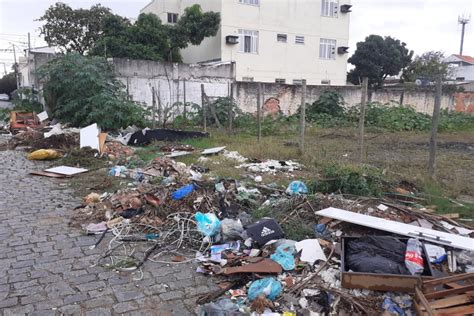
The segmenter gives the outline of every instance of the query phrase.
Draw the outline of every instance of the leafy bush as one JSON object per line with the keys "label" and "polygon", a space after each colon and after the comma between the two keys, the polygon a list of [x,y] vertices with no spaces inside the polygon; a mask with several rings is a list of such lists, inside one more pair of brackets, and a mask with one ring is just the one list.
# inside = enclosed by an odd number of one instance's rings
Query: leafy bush
{"label": "leafy bush", "polygon": [[[421,131],[428,130],[431,126],[431,118],[429,115],[418,112],[410,106],[398,106],[382,105],[379,103],[373,102],[375,103],[368,103],[366,107],[366,116],[365,120],[366,126],[384,128],[393,131]],[[360,107],[351,107],[346,113],[347,120],[354,122],[358,122],[359,119]]]}
{"label": "leafy bush", "polygon": [[52,112],[53,117],[64,123],[69,123],[77,127],[82,127],[96,122],[104,130],[115,130],[132,125],[143,127],[146,123],[147,112],[135,102],[128,100],[122,83],[116,79],[111,68],[103,57],[86,57],[76,53],[71,53],[57,58],[42,66],[38,71],[41,80],[45,81],[44,89],[46,101]]}
{"label": "leafy bush", "polygon": [[439,131],[453,131],[470,130],[474,130],[474,115],[471,113],[453,112],[446,109],[441,111],[440,116]]}
{"label": "leafy bush", "polygon": [[39,113],[43,110],[43,106],[38,100],[38,91],[30,88],[23,87],[16,90],[13,95],[12,102],[14,105],[14,110]]}
{"label": "leafy bush", "polygon": [[342,117],[344,114],[344,106],[343,108],[344,101],[343,96],[336,91],[328,90],[323,92],[317,101],[316,101],[308,107],[306,113],[308,121],[316,121],[321,114],[327,117]]}
{"label": "leafy bush", "polygon": [[346,194],[352,194],[360,196],[379,196],[382,191],[382,171],[376,168],[362,165],[345,165],[336,163],[332,163],[322,167],[322,179],[314,181],[312,184],[313,191],[318,191],[324,193],[340,192]]}
{"label": "leafy bush", "polygon": [[7,108],[0,108],[0,123],[4,122],[8,122],[10,117],[10,112],[11,110]]}
{"label": "leafy bush", "polygon": [[[234,99],[229,97],[218,97],[215,101],[208,105],[206,112],[206,120],[207,126],[219,126],[220,123],[223,126],[228,126],[229,116],[229,111],[232,116],[233,121],[238,115],[242,115],[243,113],[237,105]],[[202,106],[197,104],[192,103],[191,106],[190,120],[196,125],[202,125],[203,119],[203,115]],[[214,116],[214,111],[217,118],[217,121]]]}

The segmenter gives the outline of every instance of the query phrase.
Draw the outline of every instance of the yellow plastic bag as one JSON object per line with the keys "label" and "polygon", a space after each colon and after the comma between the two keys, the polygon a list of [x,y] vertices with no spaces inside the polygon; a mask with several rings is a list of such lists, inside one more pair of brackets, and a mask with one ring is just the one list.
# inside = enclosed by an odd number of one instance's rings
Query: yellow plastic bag
{"label": "yellow plastic bag", "polygon": [[55,150],[51,149],[40,149],[28,154],[27,159],[30,160],[52,160],[61,157],[61,154]]}

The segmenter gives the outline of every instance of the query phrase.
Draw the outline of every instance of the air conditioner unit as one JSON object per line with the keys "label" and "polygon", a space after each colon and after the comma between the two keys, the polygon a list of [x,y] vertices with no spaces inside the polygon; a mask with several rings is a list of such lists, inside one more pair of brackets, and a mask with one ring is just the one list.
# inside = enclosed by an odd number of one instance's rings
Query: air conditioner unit
{"label": "air conditioner unit", "polygon": [[344,54],[348,53],[348,51],[349,47],[341,46],[337,48],[338,55],[339,54]]}
{"label": "air conditioner unit", "polygon": [[234,45],[239,43],[239,37],[234,35],[230,35],[226,36],[226,43],[229,44]]}
{"label": "air conditioner unit", "polygon": [[347,13],[352,12],[351,9],[352,5],[346,4],[342,5],[341,4],[340,9],[341,13]]}

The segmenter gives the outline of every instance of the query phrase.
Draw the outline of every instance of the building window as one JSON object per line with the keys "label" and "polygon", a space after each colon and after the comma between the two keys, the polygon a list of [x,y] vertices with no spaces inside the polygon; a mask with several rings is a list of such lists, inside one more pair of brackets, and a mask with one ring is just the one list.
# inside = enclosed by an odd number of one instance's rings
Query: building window
{"label": "building window", "polygon": [[167,13],[167,17],[168,23],[177,23],[178,19],[178,14],[174,13]]}
{"label": "building window", "polygon": [[259,6],[259,0],[239,0],[239,3],[243,4],[252,5]]}
{"label": "building window", "polygon": [[280,42],[287,43],[287,35],[285,34],[277,34],[277,41]]}
{"label": "building window", "polygon": [[247,82],[253,82],[254,80],[254,78],[252,77],[242,77],[242,81]]}
{"label": "building window", "polygon": [[276,78],[275,81],[275,83],[281,84],[285,84],[286,83],[286,79]]}
{"label": "building window", "polygon": [[333,17],[337,17],[338,15],[338,0],[322,0],[321,14],[322,16]]}
{"label": "building window", "polygon": [[319,53],[320,59],[335,59],[336,54],[336,40],[328,39],[322,39],[324,38],[320,39],[320,51]]}
{"label": "building window", "polygon": [[294,85],[301,85],[303,84],[303,80],[305,79],[294,79],[293,82]]}
{"label": "building window", "polygon": [[330,85],[330,80],[321,80],[321,84],[324,85]]}
{"label": "building window", "polygon": [[295,36],[295,44],[304,44],[305,42],[305,37],[303,36]]}
{"label": "building window", "polygon": [[258,52],[258,46],[259,32],[257,31],[251,30],[247,30],[239,29],[239,52],[248,53],[252,53],[257,54]]}

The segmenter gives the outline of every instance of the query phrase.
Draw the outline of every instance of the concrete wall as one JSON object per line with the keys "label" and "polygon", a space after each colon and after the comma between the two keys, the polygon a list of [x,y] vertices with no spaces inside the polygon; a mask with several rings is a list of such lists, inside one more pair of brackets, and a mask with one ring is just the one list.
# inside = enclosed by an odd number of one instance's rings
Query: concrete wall
{"label": "concrete wall", "polygon": [[[199,65],[162,63],[158,62],[141,60],[113,59],[112,63],[118,78],[125,86],[128,93],[133,100],[144,103],[150,108],[153,104],[153,91],[155,91],[156,106],[166,107],[171,105],[176,102],[183,102],[186,93],[186,102],[192,102],[201,105],[201,84],[204,84],[206,94],[211,97],[224,97],[229,96],[232,66],[229,64],[221,64],[213,66],[205,66]],[[183,91],[185,86],[186,92]]]}
{"label": "concrete wall", "polygon": [[[297,110],[301,103],[301,86],[267,83],[263,84],[264,96],[264,108],[268,108],[270,112],[279,109],[284,115],[293,114]],[[417,111],[429,114],[433,113],[434,99],[434,93],[429,91],[413,91],[391,90],[386,89],[384,90],[370,91],[369,96],[371,101],[376,102],[384,103],[402,102],[402,104],[414,106]],[[306,103],[312,103],[317,100],[322,93],[327,90],[337,90],[344,98],[346,107],[354,106],[360,103],[361,97],[361,91],[359,86],[313,86],[307,85]],[[235,97],[238,104],[244,111],[251,112],[256,112],[257,94],[258,84],[250,82],[237,82],[235,92]],[[454,97],[447,95],[443,95],[441,105],[442,108],[454,109]]]}

